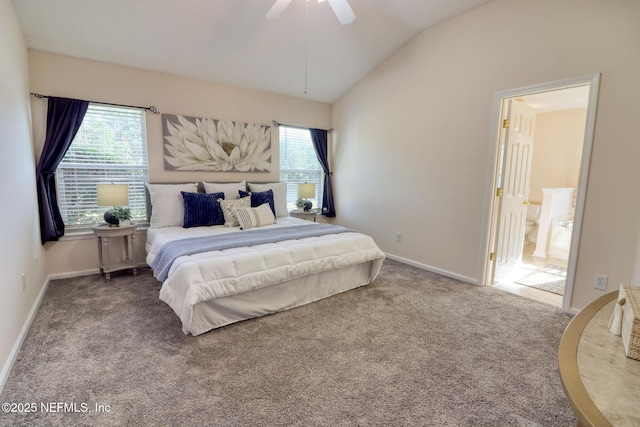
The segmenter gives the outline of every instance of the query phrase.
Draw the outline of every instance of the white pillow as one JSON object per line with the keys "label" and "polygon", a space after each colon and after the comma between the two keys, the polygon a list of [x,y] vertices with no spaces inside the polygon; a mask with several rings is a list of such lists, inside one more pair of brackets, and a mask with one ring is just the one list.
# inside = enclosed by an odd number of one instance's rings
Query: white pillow
{"label": "white pillow", "polygon": [[191,192],[197,192],[197,183],[179,184],[154,184],[146,183],[150,195],[150,199],[152,207],[152,213],[150,221],[150,227],[157,227],[183,226],[184,218],[184,213],[183,198],[180,191]]}
{"label": "white pillow", "polygon": [[264,226],[274,224],[275,222],[275,218],[271,209],[271,208],[267,202],[257,207],[253,208],[242,207],[236,208],[235,213],[241,229],[246,230],[251,228]]}
{"label": "white pillow", "polygon": [[238,190],[247,191],[246,184],[244,180],[238,183],[211,183],[203,182],[204,189],[206,194],[221,192],[225,194],[224,200],[232,200],[240,198]]}
{"label": "white pillow", "polygon": [[286,183],[268,183],[264,184],[250,183],[248,185],[250,191],[260,192],[267,191],[270,189],[273,191],[274,197],[274,205],[275,209],[276,217],[285,217],[289,215],[287,208],[286,195]]}
{"label": "white pillow", "polygon": [[246,196],[246,197],[234,200],[230,200],[218,199],[222,210],[225,222],[224,223],[225,227],[235,227],[239,225],[238,218],[237,220],[236,210],[239,208],[251,208],[251,196]]}

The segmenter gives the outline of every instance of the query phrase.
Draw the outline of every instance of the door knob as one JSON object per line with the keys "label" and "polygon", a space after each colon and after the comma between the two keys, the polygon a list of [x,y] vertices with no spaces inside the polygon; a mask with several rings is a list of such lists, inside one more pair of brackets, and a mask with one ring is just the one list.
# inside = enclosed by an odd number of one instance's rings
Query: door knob
{"label": "door knob", "polygon": [[521,203],[523,203],[523,205],[528,205],[531,203],[527,200],[525,200]]}

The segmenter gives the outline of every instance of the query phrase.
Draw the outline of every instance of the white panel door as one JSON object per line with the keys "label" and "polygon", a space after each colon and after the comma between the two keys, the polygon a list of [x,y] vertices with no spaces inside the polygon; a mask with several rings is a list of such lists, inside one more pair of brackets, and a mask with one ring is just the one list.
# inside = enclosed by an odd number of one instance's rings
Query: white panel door
{"label": "white panel door", "polygon": [[535,110],[515,100],[508,100],[511,104],[509,120],[509,126],[506,130],[500,181],[503,192],[498,219],[498,232],[496,248],[496,259],[494,280],[495,284],[508,279],[511,271],[521,262],[525,231],[529,189],[529,183],[533,153],[535,120],[536,114]]}

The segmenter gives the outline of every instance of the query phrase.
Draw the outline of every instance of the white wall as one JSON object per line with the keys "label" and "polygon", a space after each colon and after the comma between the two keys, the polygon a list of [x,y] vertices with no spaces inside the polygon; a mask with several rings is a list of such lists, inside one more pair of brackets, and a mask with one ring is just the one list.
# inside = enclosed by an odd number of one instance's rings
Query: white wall
{"label": "white wall", "polygon": [[[2,244],[0,248],[0,269],[2,276],[0,283],[0,378],[0,392],[5,383],[13,356],[30,313],[46,281],[45,262],[39,239],[39,224],[36,194],[34,156],[31,140],[28,83],[27,50],[11,0],[0,0],[0,97],[0,145],[3,151],[0,161],[0,188],[4,205],[0,212],[0,222],[2,229]],[[23,291],[21,275],[25,274],[27,286]]]}
{"label": "white wall", "polygon": [[[640,198],[636,197],[640,174],[637,163],[640,153],[635,124],[640,116],[638,74],[640,63],[640,2],[624,0],[496,0],[420,34],[365,78],[335,104],[333,110],[336,207],[340,222],[371,234],[385,251],[472,281],[481,281],[484,222],[491,147],[494,143],[490,137],[494,94],[500,91],[602,72],[597,118],[580,248],[571,309],[579,309],[603,293],[592,288],[595,273],[609,275],[608,291],[616,290],[620,282],[631,281],[639,265]],[[396,232],[403,232],[402,243],[396,243]]]}
{"label": "white wall", "polygon": [[[491,117],[495,92],[598,72],[602,77],[588,192],[572,307],[579,308],[601,294],[590,286],[594,273],[609,275],[609,290],[639,274],[640,201],[633,197],[640,174],[635,162],[640,152],[633,126],[639,114],[637,72],[640,67],[640,2],[624,0],[497,0],[420,34],[353,88],[333,106],[322,104],[174,77],[156,73],[37,52],[29,52],[30,90],[45,94],[138,105],[154,105],[164,112],[267,124],[272,120],[305,126],[334,127],[334,178],[339,221],[371,234],[385,251],[444,271],[473,282],[479,280],[489,164]],[[148,116],[150,181],[225,180],[243,179],[242,174],[209,174],[163,171],[159,116]],[[70,241],[46,245],[50,273],[82,270],[95,266],[95,241]],[[33,102],[36,154],[41,146],[44,110]],[[403,232],[402,243],[396,243],[396,232]],[[276,179],[277,174],[265,174],[262,180]]]}
{"label": "white wall", "polygon": [[[127,67],[74,58],[37,51],[29,51],[30,88],[32,92],[48,95],[142,106],[153,105],[163,113],[271,125],[272,120],[287,124],[328,129],[331,125],[331,106],[327,104],[193,80]],[[256,182],[279,181],[279,153],[278,134],[276,128],[272,127],[272,169],[270,173],[232,173],[169,171],[164,170],[161,116],[147,113],[147,132],[149,175],[149,182],[192,182],[201,181],[220,182],[239,181],[243,179]],[[91,239],[50,242],[45,245],[50,274],[62,274],[95,269],[97,262],[97,247],[95,239]],[[37,156],[42,151],[46,121],[46,101],[33,99],[32,103],[34,143]],[[144,234],[136,239],[137,259],[144,259]]]}
{"label": "white wall", "polygon": [[578,108],[537,114],[532,166],[530,180],[530,189],[529,202],[542,204],[542,188],[578,188],[582,151],[584,139],[587,108]]}

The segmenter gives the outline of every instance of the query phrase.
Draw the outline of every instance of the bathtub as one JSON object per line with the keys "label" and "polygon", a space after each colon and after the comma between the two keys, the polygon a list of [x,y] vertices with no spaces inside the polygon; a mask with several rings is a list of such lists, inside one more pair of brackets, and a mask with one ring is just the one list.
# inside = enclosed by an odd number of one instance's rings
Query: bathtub
{"label": "bathtub", "polygon": [[548,249],[549,257],[565,260],[568,260],[573,228],[573,219],[568,220],[563,220],[555,221],[551,229]]}

